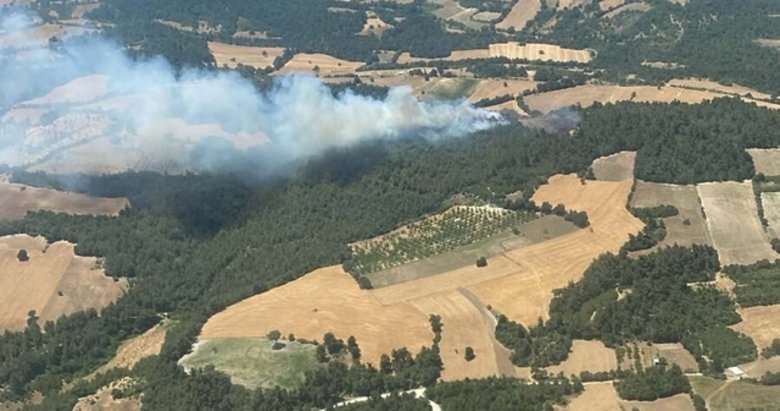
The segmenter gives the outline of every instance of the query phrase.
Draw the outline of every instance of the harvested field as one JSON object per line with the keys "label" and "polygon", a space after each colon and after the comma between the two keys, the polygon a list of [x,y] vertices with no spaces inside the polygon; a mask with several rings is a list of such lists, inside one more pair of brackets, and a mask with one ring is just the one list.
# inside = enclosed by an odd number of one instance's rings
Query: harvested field
{"label": "harvested field", "polygon": [[251,66],[257,69],[263,69],[269,66],[272,67],[275,59],[283,54],[285,48],[277,47],[253,47],[233,45],[217,42],[208,42],[208,47],[215,59],[218,66],[226,66],[234,69],[239,64],[247,66]]}
{"label": "harvested field", "polygon": [[752,158],[757,175],[759,173],[769,176],[780,176],[780,149],[748,149],[746,150]]}
{"label": "harvested field", "polygon": [[272,342],[265,338],[230,338],[228,339],[215,339],[197,343],[193,353],[187,355],[180,360],[179,364],[188,370],[205,367],[210,365],[230,376],[232,382],[253,389],[261,387],[266,388],[280,387],[290,389],[297,387],[304,381],[305,373],[321,366],[317,361],[315,355],[316,346],[312,344],[302,344],[298,342],[282,341],[286,346],[279,350],[272,350]]}
{"label": "harvested field", "polygon": [[524,91],[534,89],[538,83],[530,80],[510,79],[485,79],[480,81],[469,97],[470,101],[475,102],[484,99],[494,98],[508,94],[514,96],[521,95]]}
{"label": "harvested field", "polygon": [[361,349],[363,361],[378,365],[381,353],[388,353],[394,348],[406,347],[415,353],[423,346],[431,346],[433,336],[428,319],[428,314],[421,312],[408,303],[401,302],[394,304],[383,305],[369,292],[360,290],[354,279],[339,266],[332,266],[316,270],[295,281],[244,300],[211,317],[204,326],[200,337],[202,341],[218,338],[263,337],[272,330],[279,330],[283,335],[294,333],[297,337],[309,340],[321,340],[324,333],[331,331],[339,338],[346,339],[350,336],[355,336]]}
{"label": "harvested field", "polygon": [[393,27],[392,25],[388,24],[382,20],[372,12],[368,12],[365,24],[360,33],[363,34],[373,34],[371,33],[381,34],[385,30]]}
{"label": "harvested field", "polygon": [[620,401],[622,408],[626,410],[653,411],[694,411],[693,403],[689,395],[685,394],[678,394],[673,396],[652,401]]}
{"label": "harvested field", "polygon": [[634,167],[636,156],[636,152],[630,151],[625,151],[597,159],[596,159],[591,166],[596,179],[604,181],[619,181],[633,179],[634,171]]}
{"label": "harvested field", "polygon": [[486,59],[491,57],[488,49],[472,49],[470,50],[453,50],[449,56],[441,58],[432,58],[412,57],[409,52],[404,52],[400,54],[397,60],[398,64],[405,64],[417,62],[425,62],[441,60],[448,61],[455,61],[471,59]]}
{"label": "harvested field", "polygon": [[770,230],[770,234],[775,238],[780,237],[780,192],[761,192],[761,198],[764,216],[768,222],[768,230]]}
{"label": "harvested field", "polygon": [[622,13],[627,12],[641,12],[639,13],[650,11],[651,7],[648,3],[638,2],[636,3],[631,3],[623,5],[613,9],[607,13],[602,16],[605,18],[613,18]]}
{"label": "harvested field", "polygon": [[620,406],[620,401],[617,393],[611,381],[609,382],[590,383],[585,386],[585,390],[568,404],[565,409],[571,411],[623,411]]}
{"label": "harvested field", "polygon": [[541,9],[541,0],[520,0],[515,3],[512,9],[502,21],[496,24],[496,29],[503,30],[508,30],[509,28],[513,28],[518,31],[524,29],[527,23],[532,20]]}
{"label": "harvested field", "polygon": [[[20,330],[25,327],[29,311],[34,310],[40,319],[40,324],[46,321],[55,320],[63,315],[91,308],[100,309],[119,298],[127,287],[126,280],[115,281],[104,275],[104,271],[97,267],[97,260],[92,257],[80,257],[74,255],[74,244],[62,241],[48,245],[43,237],[32,237],[25,235],[14,235],[0,238],[0,302],[0,330]],[[21,249],[26,249],[30,260],[21,263],[17,258],[17,252]]]}
{"label": "harvested field", "polygon": [[780,305],[773,305],[769,306],[758,306],[741,309],[739,313],[743,320],[729,328],[742,333],[750,337],[755,343],[759,350],[769,346],[774,338],[780,338]]}
{"label": "harvested field", "polygon": [[764,100],[770,99],[771,95],[757,90],[735,84],[728,86],[710,80],[689,78],[690,79],[672,79],[666,85],[674,87],[697,89],[700,90],[717,92],[727,94],[736,95],[742,97],[747,97]]}
{"label": "harvested field", "polygon": [[26,49],[31,48],[43,48],[48,47],[48,42],[51,37],[56,37],[60,39],[66,39],[87,34],[96,31],[88,28],[68,26],[48,23],[33,27],[0,35],[0,48]]}
{"label": "harvested field", "polygon": [[161,351],[170,322],[165,320],[140,335],[126,340],[118,349],[116,354],[110,361],[99,368],[91,374],[89,378],[98,373],[104,373],[112,369],[119,368],[132,368],[142,359],[154,355],[158,355]]}
{"label": "harvested field", "polygon": [[780,356],[774,356],[768,359],[761,356],[759,356],[757,360],[749,363],[743,364],[739,366],[745,373],[749,377],[759,379],[767,372],[771,372],[775,373],[780,372]]}
{"label": "harvested field", "polygon": [[365,64],[363,63],[339,59],[325,54],[318,54],[298,53],[277,72],[280,74],[288,74],[294,72],[315,72],[315,68],[317,68],[316,72],[325,76],[339,74],[349,74],[354,73],[355,69]]}
{"label": "harvested field", "polygon": [[130,202],[125,198],[103,198],[91,197],[87,195],[50,189],[32,187],[0,181],[0,219],[22,219],[28,211],[35,211],[44,210],[71,214],[88,215],[105,215],[116,216],[122,210],[128,207]]}
{"label": "harvested field", "polygon": [[606,372],[612,370],[616,370],[618,365],[615,350],[607,347],[600,341],[574,340],[570,354],[567,360],[556,366],[547,367],[546,369],[550,374],[555,375],[562,371],[565,376],[578,375],[583,371],[596,372]]}
{"label": "harvested field", "polygon": [[[679,215],[663,219],[666,226],[667,234],[657,247],[662,247],[676,244],[684,246],[689,246],[694,244],[711,245],[711,241],[705,218],[701,211],[701,204],[696,187],[692,185],[687,186],[637,181],[635,191],[631,198],[630,207],[635,208],[650,208],[662,205],[673,205],[678,209]],[[687,219],[688,224],[684,224]]]}
{"label": "harvested field", "polygon": [[590,61],[592,57],[589,51],[564,48],[557,45],[552,44],[530,43],[522,44],[515,42],[510,42],[506,43],[489,44],[490,57],[505,57],[511,59],[522,59],[534,61],[576,62],[581,63],[586,63]]}
{"label": "harvested field", "polygon": [[524,111],[520,108],[515,100],[513,100],[501,104],[485,107],[485,109],[498,112],[512,112],[521,117],[526,117],[530,115]]}
{"label": "harvested field", "polygon": [[765,259],[772,261],[777,258],[777,254],[770,245],[759,218],[754,194],[751,181],[741,182],[702,183],[696,187],[703,206],[707,221],[707,225],[714,245],[718,252],[720,261],[722,265],[739,264],[750,264]]}

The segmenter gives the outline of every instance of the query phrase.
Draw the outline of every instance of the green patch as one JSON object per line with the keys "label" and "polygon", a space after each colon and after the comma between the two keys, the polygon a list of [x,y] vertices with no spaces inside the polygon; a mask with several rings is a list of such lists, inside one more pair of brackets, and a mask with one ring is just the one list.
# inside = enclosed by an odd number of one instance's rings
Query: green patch
{"label": "green patch", "polygon": [[747,307],[765,305],[772,305],[780,303],[780,265],[766,262],[759,262],[749,266],[734,266],[726,267],[725,271],[736,283],[735,292],[737,300],[742,307]]}
{"label": "green patch", "polygon": [[455,79],[447,79],[444,81],[438,83],[431,89],[430,94],[440,99],[447,100],[456,100],[466,98],[474,92],[478,84],[478,80],[465,78],[459,78]]}
{"label": "green patch", "polygon": [[210,365],[231,377],[231,382],[251,388],[263,388],[280,387],[288,389],[298,387],[304,380],[305,373],[320,366],[316,361],[314,345],[285,341],[286,346],[279,350],[272,350],[272,342],[264,338],[230,338],[207,340],[199,345],[194,353],[183,358],[179,363],[187,369],[204,368]]}

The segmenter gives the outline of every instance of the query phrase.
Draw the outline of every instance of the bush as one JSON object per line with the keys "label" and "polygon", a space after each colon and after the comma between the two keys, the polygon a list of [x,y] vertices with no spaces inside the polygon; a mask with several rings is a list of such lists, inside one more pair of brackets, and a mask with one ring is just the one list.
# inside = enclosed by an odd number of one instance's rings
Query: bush
{"label": "bush", "polygon": [[476,261],[476,266],[481,268],[487,266],[487,261],[485,257],[483,256],[481,257],[479,257]]}
{"label": "bush", "polygon": [[465,348],[465,360],[470,362],[471,361],[476,358],[475,353],[472,347],[469,346]]}
{"label": "bush", "polygon": [[280,350],[286,347],[286,344],[282,342],[277,341],[275,342],[274,342],[272,346],[272,350]]}
{"label": "bush", "polygon": [[22,262],[26,262],[29,261],[29,257],[28,253],[26,249],[20,249],[17,254],[17,257],[18,261]]}

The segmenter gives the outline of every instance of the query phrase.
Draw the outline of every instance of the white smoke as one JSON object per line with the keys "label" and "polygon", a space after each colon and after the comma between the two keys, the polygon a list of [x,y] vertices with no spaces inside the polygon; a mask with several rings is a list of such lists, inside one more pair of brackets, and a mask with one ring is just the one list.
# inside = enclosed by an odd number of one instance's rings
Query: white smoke
{"label": "white smoke", "polygon": [[[386,139],[416,133],[432,138],[461,136],[495,126],[503,120],[497,113],[475,108],[466,102],[419,101],[408,87],[393,88],[384,100],[363,96],[346,91],[337,96],[318,78],[305,74],[278,76],[270,92],[261,95],[249,81],[232,72],[222,71],[188,70],[178,73],[162,58],[139,60],[130,58],[122,48],[112,42],[94,35],[75,42],[66,41],[53,51],[34,42],[29,28],[34,24],[32,18],[17,13],[0,17],[0,88],[3,92],[0,105],[0,163],[50,171],[107,172],[148,166],[150,156],[157,162],[188,162],[188,150],[207,137],[221,138],[241,150],[266,144],[273,147],[277,161],[287,161],[317,154],[330,147],[341,147],[372,139]],[[93,146],[105,151],[112,147],[122,155],[89,156]],[[73,166],[71,157],[90,159],[80,166]],[[64,79],[78,79],[53,90],[51,86],[62,85]],[[110,163],[124,161],[124,166]]]}

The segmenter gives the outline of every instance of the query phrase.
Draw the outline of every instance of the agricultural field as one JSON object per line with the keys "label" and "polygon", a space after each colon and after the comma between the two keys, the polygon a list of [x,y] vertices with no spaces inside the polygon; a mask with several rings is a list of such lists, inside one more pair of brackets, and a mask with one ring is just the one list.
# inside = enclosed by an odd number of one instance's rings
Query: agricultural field
{"label": "agricultural field", "polygon": [[547,367],[546,370],[552,375],[556,375],[561,371],[565,376],[578,375],[583,371],[596,372],[605,372],[618,369],[618,365],[615,350],[607,347],[600,341],[573,340],[572,347],[568,359],[556,366]]}
{"label": "agricultural field", "polygon": [[465,99],[473,93],[479,83],[478,80],[467,78],[442,78],[429,88],[426,94],[427,96],[445,100],[454,100]]}
{"label": "agricultural field", "polygon": [[356,69],[365,64],[361,62],[356,62],[340,59],[324,54],[314,53],[316,54],[298,53],[279,70],[276,73],[281,75],[296,72],[303,72],[316,73],[323,76],[329,76],[339,74],[352,74]]}
{"label": "agricultural field", "polygon": [[626,2],[623,0],[602,0],[598,3],[600,8],[603,11],[607,11],[618,7],[624,4]]}
{"label": "agricultural field", "polygon": [[761,192],[760,197],[764,216],[768,223],[768,233],[774,238],[780,237],[780,192]]}
{"label": "agricultural field", "polygon": [[541,0],[518,0],[513,7],[509,14],[494,27],[499,30],[507,30],[511,28],[518,31],[523,29],[529,21],[531,21],[541,9]]}
{"label": "agricultural field", "polygon": [[771,99],[771,95],[763,92],[736,84],[726,85],[710,80],[689,78],[690,79],[672,79],[666,84],[669,86],[675,87],[695,89],[722,93],[762,100],[767,100]]}
{"label": "agricultural field", "polygon": [[230,68],[235,68],[240,64],[253,67],[257,69],[263,69],[270,66],[272,67],[275,59],[283,54],[284,48],[278,47],[256,47],[240,46],[217,42],[208,42],[208,46],[209,50],[215,58],[217,65],[221,67],[226,66]]}
{"label": "agricultural field", "polygon": [[117,216],[119,212],[130,206],[129,201],[125,198],[98,198],[76,193],[68,192],[45,188],[38,188],[5,181],[0,181],[0,220],[22,219],[28,212],[42,210],[72,214],[87,215],[100,215]]}
{"label": "agricultural field", "polygon": [[673,396],[652,401],[625,401],[620,399],[614,387],[611,382],[601,382],[585,384],[585,391],[570,402],[565,409],[569,411],[623,411],[628,410],[651,411],[694,411],[693,402],[687,394],[680,394]]}
{"label": "agricultural field", "polygon": [[655,360],[662,358],[666,360],[668,364],[677,364],[685,373],[694,373],[699,371],[698,363],[691,353],[684,348],[681,343],[662,343],[632,342],[623,346],[623,350],[624,354],[620,362],[621,369],[632,369],[636,370],[637,354],[639,357],[639,362],[643,368],[650,367],[654,365]]}
{"label": "agricultural field", "polygon": [[717,380],[707,377],[691,377],[690,381],[695,392],[705,398],[708,408],[713,411],[733,411],[753,409],[774,411],[778,410],[777,398],[780,398],[780,386],[766,386],[747,382],[730,380],[726,381]]}
{"label": "agricultural field", "polygon": [[634,167],[636,156],[636,152],[629,151],[625,151],[596,159],[593,163],[591,167],[593,171],[594,175],[597,180],[608,181],[620,181],[634,179]]}
{"label": "agricultural field", "polygon": [[99,373],[104,373],[112,369],[119,368],[132,368],[142,359],[154,355],[159,355],[161,351],[165,338],[167,332],[171,325],[171,321],[164,320],[142,334],[127,340],[119,347],[115,356],[107,363],[100,367],[86,378],[90,378]]}
{"label": "agricultural field", "polygon": [[737,264],[751,264],[764,259],[772,261],[777,258],[777,254],[769,244],[767,236],[759,219],[755,198],[751,181],[741,182],[704,183],[697,185],[697,191],[702,202],[713,244],[717,250],[722,265]]}
{"label": "agricultural field", "polygon": [[484,99],[494,98],[508,94],[514,96],[520,95],[525,91],[534,89],[538,83],[534,81],[521,79],[481,79],[473,91],[469,96],[470,101],[475,102]]}
{"label": "agricultural field", "polygon": [[205,367],[210,365],[230,376],[232,382],[252,389],[260,387],[267,388],[279,387],[291,389],[303,383],[305,373],[320,366],[315,357],[315,344],[302,344],[296,341],[280,341],[286,346],[278,350],[272,350],[273,341],[263,338],[228,338],[207,340],[196,344],[194,351],[181,359],[178,363],[188,370]]}
{"label": "agricultural field", "polygon": [[744,334],[753,339],[760,352],[761,349],[769,346],[774,338],[780,338],[780,323],[778,320],[780,317],[780,305],[770,305],[766,306],[759,306],[744,308],[739,311],[742,321],[730,327],[736,331]]}
{"label": "agricultural field", "polygon": [[656,248],[676,244],[686,246],[695,244],[706,245],[711,245],[711,241],[698,193],[696,187],[691,185],[687,186],[637,181],[635,190],[631,197],[630,208],[650,208],[665,205],[675,206],[680,213],[676,216],[663,219],[667,233],[665,237]]}
{"label": "agricultural field", "polygon": [[753,160],[754,166],[757,174],[763,174],[767,176],[780,176],[780,149],[747,149],[747,151]]}
{"label": "agricultural field", "polygon": [[496,207],[480,206],[455,206],[444,212],[407,225],[379,237],[351,244],[353,269],[358,275],[384,270],[410,262],[452,250],[457,247],[468,245],[512,229],[534,218],[534,214],[517,212]]}
{"label": "agricultural field", "polygon": [[511,59],[521,59],[533,61],[575,62],[580,63],[588,63],[592,58],[589,50],[580,50],[564,48],[560,46],[552,44],[530,43],[522,44],[515,42],[504,43],[490,44],[489,49],[490,57],[505,57]]}
{"label": "agricultural field", "polygon": [[[61,241],[49,245],[43,237],[32,237],[25,235],[0,237],[0,302],[0,330],[19,330],[25,327],[29,312],[34,310],[41,323],[56,319],[63,315],[91,308],[100,309],[119,298],[127,287],[127,282],[122,279],[115,280],[105,275],[96,258],[90,257],[79,257],[74,254],[74,244]],[[16,254],[22,249],[26,250],[29,261],[19,261]]]}
{"label": "agricultural field", "polygon": [[739,365],[740,369],[744,371],[747,376],[751,378],[759,379],[768,372],[780,372],[780,356],[774,356],[768,359],[761,356],[759,356],[757,360],[752,362]]}

